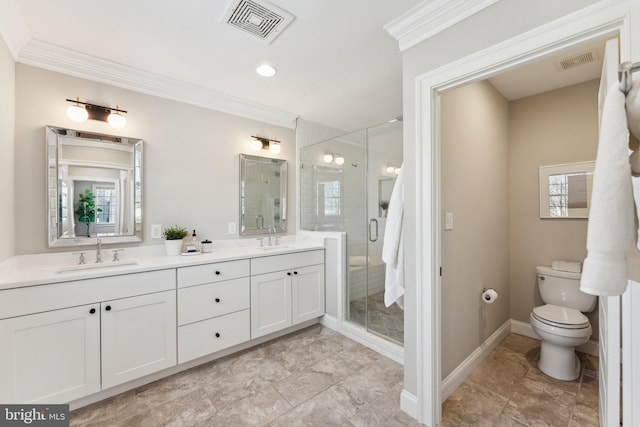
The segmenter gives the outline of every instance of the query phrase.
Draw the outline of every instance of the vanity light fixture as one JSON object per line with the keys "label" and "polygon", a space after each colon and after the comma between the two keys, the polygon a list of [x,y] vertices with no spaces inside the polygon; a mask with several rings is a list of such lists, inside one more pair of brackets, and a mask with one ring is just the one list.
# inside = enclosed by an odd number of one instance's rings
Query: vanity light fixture
{"label": "vanity light fixture", "polygon": [[340,155],[336,155],[334,160],[337,165],[343,165],[345,161],[344,157]]}
{"label": "vanity light fixture", "polygon": [[395,167],[390,165],[387,165],[386,170],[387,173],[389,174],[393,174],[395,171]]}
{"label": "vanity light fixture", "polygon": [[67,116],[73,120],[79,122],[85,121],[89,119],[107,122],[114,128],[123,128],[126,124],[126,118],[122,115],[128,111],[120,109],[118,105],[114,108],[101,106],[80,101],[78,96],[76,100],[66,99],[66,101],[73,104],[67,108]]}
{"label": "vanity light fixture", "polygon": [[267,150],[275,154],[279,154],[281,150],[280,141],[256,136],[251,137],[255,139],[250,142],[252,150],[257,151],[263,150]]}
{"label": "vanity light fixture", "polygon": [[334,159],[333,155],[329,153],[328,153],[323,156],[324,163],[331,163]]}

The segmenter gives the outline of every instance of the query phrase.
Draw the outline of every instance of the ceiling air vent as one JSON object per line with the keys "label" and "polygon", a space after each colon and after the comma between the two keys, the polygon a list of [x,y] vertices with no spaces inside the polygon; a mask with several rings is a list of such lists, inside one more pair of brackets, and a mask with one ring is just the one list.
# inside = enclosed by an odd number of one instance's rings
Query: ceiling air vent
{"label": "ceiling air vent", "polygon": [[223,20],[228,24],[238,28],[255,36],[269,43],[273,41],[293,20],[294,16],[272,4],[262,0],[234,0],[225,14]]}
{"label": "ceiling air vent", "polygon": [[589,51],[578,54],[573,55],[562,59],[556,63],[557,71],[563,71],[577,67],[583,65],[595,62],[598,58],[597,51]]}

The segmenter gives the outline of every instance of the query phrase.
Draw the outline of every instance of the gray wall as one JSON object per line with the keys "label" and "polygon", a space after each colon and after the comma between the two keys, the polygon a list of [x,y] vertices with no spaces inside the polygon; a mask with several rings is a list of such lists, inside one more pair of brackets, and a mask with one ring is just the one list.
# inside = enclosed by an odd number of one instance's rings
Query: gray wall
{"label": "gray wall", "polygon": [[[509,318],[509,226],[509,147],[508,132],[509,108],[507,100],[488,82],[484,81],[465,86],[445,94],[441,97],[441,186],[442,218],[448,212],[454,213],[454,229],[448,231],[442,230],[442,350],[442,379],[450,373]],[[484,287],[495,288],[500,296],[496,302],[490,305],[483,303],[480,296]]]}
{"label": "gray wall", "polygon": [[[14,60],[2,37],[0,37],[0,154],[0,210],[0,255],[0,261],[14,255],[15,223],[16,209],[15,200],[14,131],[15,109],[15,71]],[[22,210],[17,213],[21,214]]]}
{"label": "gray wall", "polygon": [[[227,235],[227,222],[238,222],[239,152],[284,159],[295,165],[296,142],[293,130],[135,92],[22,64],[16,64],[16,117],[15,121],[16,179],[15,192],[30,195],[20,199],[20,210],[16,217],[16,229],[20,238],[15,241],[16,255],[46,251],[46,241],[44,204],[45,174],[44,126],[48,124],[75,129],[143,138],[145,142],[144,177],[145,181],[144,204],[145,244],[160,243],[162,240],[151,240],[149,231],[151,224],[173,225],[177,223],[196,230],[200,236],[212,239],[225,239],[238,237]],[[110,106],[119,105],[128,112],[126,128],[116,131],[106,123],[89,120],[83,123],[76,123],[67,118],[65,98],[77,97],[92,103]],[[250,135],[264,136],[282,141],[280,154],[273,156],[266,151],[258,153],[249,150]],[[296,179],[296,167],[290,167],[289,184],[291,191],[288,199],[289,233],[295,233],[296,203],[295,185]]]}
{"label": "gray wall", "polygon": [[[553,0],[541,0],[534,2],[526,0],[511,0],[499,2],[461,22],[453,27],[403,52],[403,102],[404,124],[404,159],[416,159],[415,136],[416,123],[415,110],[416,77],[455,60],[469,55],[597,2],[597,0],[567,0],[560,2]],[[416,260],[412,249],[417,245],[416,221],[415,212],[417,200],[413,197],[405,197],[405,248],[406,294],[405,301],[415,301],[416,286],[429,287],[429,283],[416,284],[415,273],[417,264],[427,260]],[[406,392],[417,394],[417,365],[416,354],[417,340],[415,326],[418,318],[415,304],[405,304],[405,374],[404,385]],[[415,194],[416,165],[414,161],[406,161],[405,194]],[[421,165],[422,169],[427,169],[429,165]]]}
{"label": "gray wall", "polygon": [[[586,256],[587,219],[539,219],[539,197],[538,166],[595,160],[597,147],[598,123],[598,95],[599,79],[510,102],[510,209],[510,258],[511,318],[528,323],[531,310],[542,303],[537,287],[535,269],[536,265],[549,265],[555,259],[582,261]],[[592,339],[597,339],[598,334],[597,309],[589,315],[594,333]]]}

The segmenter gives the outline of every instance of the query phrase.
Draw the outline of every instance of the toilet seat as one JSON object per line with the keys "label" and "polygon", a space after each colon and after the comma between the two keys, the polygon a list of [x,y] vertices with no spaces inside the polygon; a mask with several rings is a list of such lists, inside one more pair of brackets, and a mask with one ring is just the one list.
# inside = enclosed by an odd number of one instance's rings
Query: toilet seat
{"label": "toilet seat", "polygon": [[562,307],[550,304],[546,304],[546,305],[535,307],[532,312],[532,316],[537,320],[547,325],[563,329],[582,329],[589,328],[590,324],[588,319],[584,314],[577,310],[565,307]]}

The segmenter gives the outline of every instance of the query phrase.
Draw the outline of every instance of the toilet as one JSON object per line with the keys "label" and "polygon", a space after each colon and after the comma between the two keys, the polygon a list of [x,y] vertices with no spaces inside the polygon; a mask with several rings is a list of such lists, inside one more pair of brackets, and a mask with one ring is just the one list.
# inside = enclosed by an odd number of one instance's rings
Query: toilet
{"label": "toilet", "polygon": [[583,313],[592,311],[596,304],[596,297],[579,291],[579,286],[581,274],[577,273],[554,270],[550,267],[536,266],[538,285],[542,299],[546,305],[535,307],[530,315],[530,323],[533,330],[541,339],[541,352],[538,366],[541,371],[554,378],[567,381],[575,380],[580,375],[580,364],[574,348],[587,342],[592,333],[592,329],[588,319]]}

